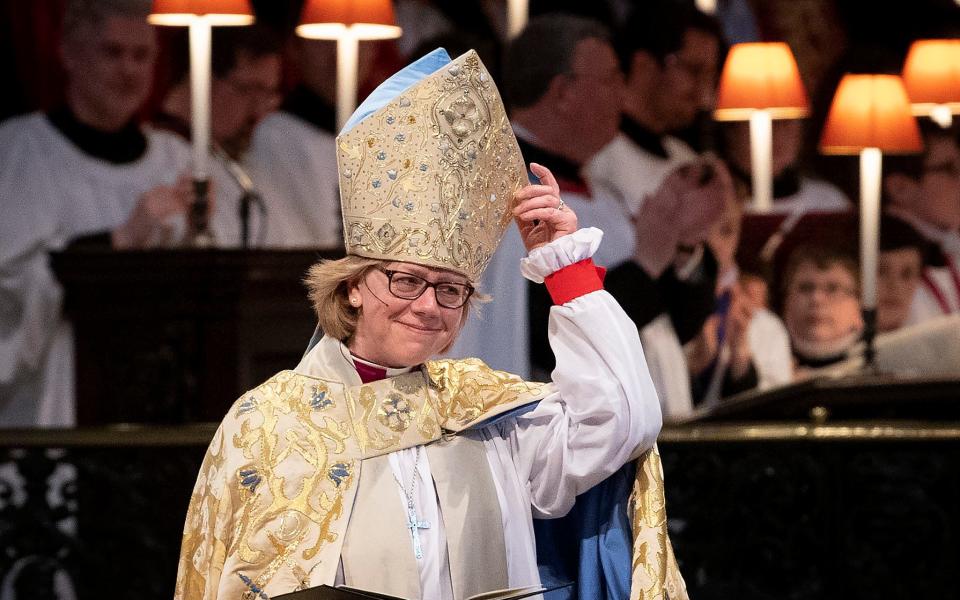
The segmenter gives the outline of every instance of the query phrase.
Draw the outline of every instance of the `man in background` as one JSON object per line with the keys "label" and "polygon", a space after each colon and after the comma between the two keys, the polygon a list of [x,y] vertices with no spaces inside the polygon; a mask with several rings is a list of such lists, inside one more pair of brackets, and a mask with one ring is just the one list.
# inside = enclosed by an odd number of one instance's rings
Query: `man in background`
{"label": "man in background", "polygon": [[151,2],[132,0],[71,0],[65,8],[61,54],[66,76],[66,103],[47,113],[39,112],[8,120],[0,126],[0,297],[4,298],[0,319],[0,427],[69,426],[75,422],[72,334],[61,314],[62,290],[49,267],[49,254],[81,238],[118,249],[157,247],[176,243],[184,238],[186,213],[192,199],[187,172],[190,150],[176,137],[139,126],[136,115],[149,94],[157,48],[154,29],[145,22]]}
{"label": "man in background", "polygon": [[591,181],[620,197],[630,213],[636,213],[646,197],[657,189],[671,170],[697,157],[697,153],[685,142],[671,134],[692,127],[699,113],[713,110],[722,42],[719,24],[691,6],[658,0],[637,5],[618,37],[617,46],[620,61],[626,74],[623,98],[623,117],[618,135],[589,162],[588,170]]}
{"label": "man in background", "polygon": [[921,120],[921,130],[924,140],[924,150],[921,155],[907,156],[884,156],[883,161],[883,190],[888,212],[906,221],[933,245],[935,250],[930,264],[924,268],[920,283],[905,324],[910,325],[949,314],[960,313],[960,146],[957,129],[943,129],[926,120]]}
{"label": "man in background", "polygon": [[[216,200],[210,226],[216,246],[232,247],[258,241],[270,227],[270,207],[260,204],[259,182],[248,174],[241,164],[248,152],[256,126],[279,104],[280,65],[280,37],[271,30],[262,26],[255,25],[250,27],[215,27],[212,40],[210,137],[214,159],[211,163],[212,197]],[[176,133],[189,142],[191,135],[191,104],[188,44],[185,36],[175,45],[173,57],[173,84],[165,96],[159,113],[153,121],[156,125]]]}
{"label": "man in background", "polygon": [[[268,116],[257,128],[247,162],[251,175],[259,184],[269,210],[270,224],[266,238],[267,246],[312,248],[339,246],[342,237],[335,140],[337,134],[335,110],[336,88],[336,42],[321,40],[309,40],[297,37],[287,44],[288,56],[301,82],[286,96],[279,110]],[[363,81],[369,71],[371,54],[369,44],[361,43],[358,81]]]}

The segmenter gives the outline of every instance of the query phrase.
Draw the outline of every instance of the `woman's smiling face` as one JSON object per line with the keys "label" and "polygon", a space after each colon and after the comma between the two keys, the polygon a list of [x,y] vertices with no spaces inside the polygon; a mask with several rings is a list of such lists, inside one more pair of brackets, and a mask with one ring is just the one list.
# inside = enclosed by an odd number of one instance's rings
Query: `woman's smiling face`
{"label": "woman's smiling face", "polygon": [[384,270],[400,272],[421,278],[431,283],[446,283],[470,285],[466,277],[451,271],[400,262],[384,262],[381,268],[371,270],[349,289],[349,298],[352,305],[358,307],[360,311],[356,329],[348,344],[351,352],[364,359],[388,367],[405,367],[418,365],[447,349],[453,342],[461,327],[465,308],[447,308],[437,303],[436,288],[427,288],[418,298],[411,300],[400,298],[390,291],[389,276]]}

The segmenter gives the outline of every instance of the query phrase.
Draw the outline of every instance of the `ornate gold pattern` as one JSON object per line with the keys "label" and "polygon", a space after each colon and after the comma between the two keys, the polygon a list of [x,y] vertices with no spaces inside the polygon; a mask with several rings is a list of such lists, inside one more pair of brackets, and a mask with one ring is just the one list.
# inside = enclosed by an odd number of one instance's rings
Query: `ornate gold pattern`
{"label": "ornate gold pattern", "polygon": [[[221,598],[226,588],[241,598],[255,588],[271,595],[282,582],[284,591],[303,585],[306,577],[330,551],[337,556],[363,459],[440,439],[442,428],[456,432],[501,410],[537,399],[546,390],[543,384],[530,384],[475,361],[431,361],[426,369],[352,388],[285,370],[239,399],[214,435],[192,496],[183,537],[176,598]],[[236,451],[224,450],[229,442]]]}
{"label": "ornate gold pattern", "polygon": [[365,257],[403,261],[455,270],[477,282],[512,217],[513,193],[528,181],[525,166],[496,86],[475,52],[470,51],[421,81],[337,139],[342,211],[347,252]]}
{"label": "ornate gold pattern", "polygon": [[[550,384],[531,383],[472,359],[430,361],[424,370],[352,388],[285,370],[237,401],[213,438],[198,477],[186,519],[175,598],[252,597],[254,588],[268,594],[304,587],[315,568],[339,557],[339,544],[349,516],[362,459],[437,440],[444,430],[456,433],[502,412],[545,396]],[[631,503],[634,543],[631,600],[684,600],[688,597],[667,535],[662,470],[656,447],[639,459]],[[319,411],[314,407],[317,392],[323,389],[331,405]],[[238,451],[225,451],[228,442]]]}
{"label": "ornate gold pattern", "polygon": [[550,384],[527,382],[513,374],[492,369],[477,358],[458,360],[440,360],[427,362],[427,368],[431,382],[442,401],[438,403],[438,410],[444,428],[453,431],[461,431],[484,419],[544,396]]}
{"label": "ornate gold pattern", "polygon": [[667,531],[667,525],[662,468],[658,451],[655,446],[637,460],[636,476],[630,502],[630,507],[633,535],[633,558],[632,563],[631,600],[688,600],[686,587],[676,561]]}

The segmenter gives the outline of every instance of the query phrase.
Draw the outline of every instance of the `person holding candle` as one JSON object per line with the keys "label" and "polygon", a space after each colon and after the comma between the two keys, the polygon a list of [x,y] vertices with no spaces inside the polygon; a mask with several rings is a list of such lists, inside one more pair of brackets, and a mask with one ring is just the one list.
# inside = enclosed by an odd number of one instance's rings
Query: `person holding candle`
{"label": "person holding candle", "polygon": [[48,112],[38,112],[10,119],[0,126],[0,287],[6,308],[0,315],[0,427],[67,426],[74,424],[72,331],[61,316],[62,291],[49,267],[48,253],[78,242],[122,249],[148,248],[175,244],[183,239],[191,194],[187,173],[190,163],[189,148],[174,136],[139,125],[136,115],[149,95],[157,47],[154,29],[145,22],[151,3],[134,0],[70,0],[64,10],[61,54],[66,77],[65,103]]}
{"label": "person holding candle", "polygon": [[[531,517],[563,516],[579,495],[637,456],[634,545],[637,583],[652,594],[686,597],[666,536],[658,458],[652,446],[661,425],[659,406],[635,327],[602,286],[602,274],[592,263],[603,232],[578,228],[577,216],[563,201],[556,179],[546,166],[530,164],[541,182],[527,186],[526,170],[495,85],[474,51],[452,61],[438,49],[385,81],[357,110],[337,139],[346,258],[314,265],[306,279],[324,336],[292,371],[283,371],[237,400],[209,446],[187,513],[175,598],[268,597],[321,585],[345,584],[405,598],[453,599],[495,589],[539,584]],[[519,267],[528,280],[546,283],[557,302],[550,316],[558,365],[550,382],[533,384],[475,360],[436,360],[454,341],[476,298],[474,287],[505,229],[515,218],[528,254]]]}

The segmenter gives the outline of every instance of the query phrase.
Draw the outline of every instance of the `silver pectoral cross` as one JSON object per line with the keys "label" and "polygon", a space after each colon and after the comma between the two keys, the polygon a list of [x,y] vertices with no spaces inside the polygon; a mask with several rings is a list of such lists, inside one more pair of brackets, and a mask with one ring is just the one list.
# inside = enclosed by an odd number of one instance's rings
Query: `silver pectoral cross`
{"label": "silver pectoral cross", "polygon": [[414,552],[417,559],[422,559],[423,553],[419,533],[419,529],[427,529],[431,527],[428,521],[418,521],[416,513],[412,501],[409,500],[407,513],[408,519],[407,526],[411,533]]}

